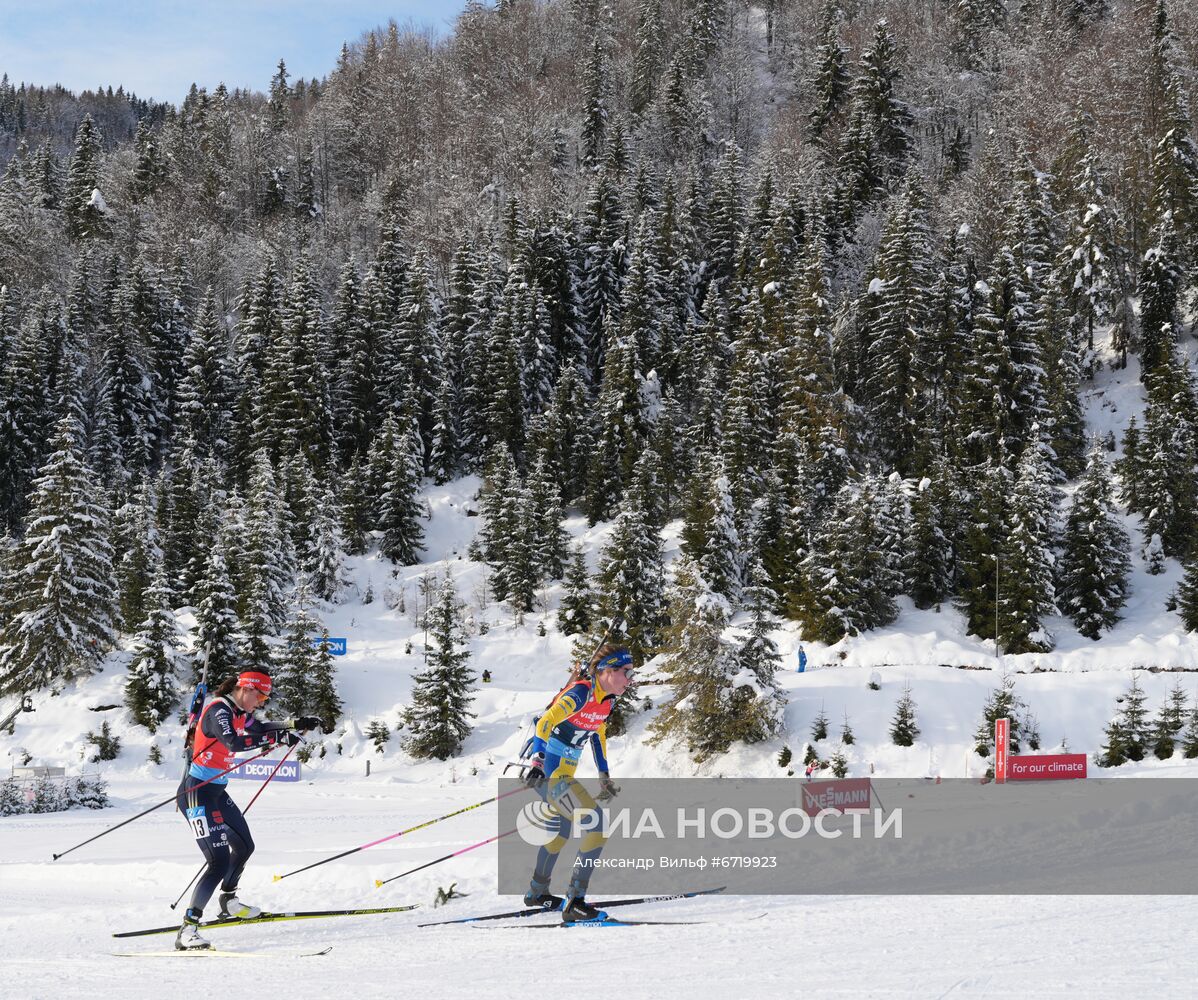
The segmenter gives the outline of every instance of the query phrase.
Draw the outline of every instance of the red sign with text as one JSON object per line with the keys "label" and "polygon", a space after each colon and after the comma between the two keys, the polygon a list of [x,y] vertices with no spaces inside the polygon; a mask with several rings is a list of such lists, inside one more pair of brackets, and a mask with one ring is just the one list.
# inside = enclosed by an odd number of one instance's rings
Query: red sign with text
{"label": "red sign with text", "polygon": [[1009,718],[997,718],[995,722],[995,783],[1005,783],[1008,776],[1009,730]]}
{"label": "red sign with text", "polygon": [[802,786],[802,807],[809,815],[814,816],[824,809],[842,811],[863,809],[868,810],[871,805],[872,784],[869,778],[859,778],[807,783]]}
{"label": "red sign with text", "polygon": [[1087,777],[1087,756],[1083,754],[1055,754],[1053,755],[1021,755],[1010,756],[1008,762],[1008,779],[1012,781],[1021,780],[1057,780]]}

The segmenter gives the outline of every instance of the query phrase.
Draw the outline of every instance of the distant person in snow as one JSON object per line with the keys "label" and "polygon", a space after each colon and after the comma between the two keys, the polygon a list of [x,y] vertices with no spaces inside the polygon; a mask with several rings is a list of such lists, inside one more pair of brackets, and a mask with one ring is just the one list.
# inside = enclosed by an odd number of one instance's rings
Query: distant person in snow
{"label": "distant person in snow", "polygon": [[578,669],[537,723],[523,781],[557,812],[555,838],[539,849],[529,891],[525,896],[526,905],[550,909],[561,907],[563,922],[572,923],[600,918],[601,912],[584,901],[589,881],[607,838],[603,829],[589,830],[583,837],[564,901],[550,893],[550,879],[559,854],[571,835],[573,813],[579,810],[599,810],[596,800],[574,777],[585,744],[589,742],[599,772],[600,802],[614,797],[619,790],[610,777],[606,753],[606,722],[617,698],[624,694],[632,680],[633,658],[628,648],[605,643],[598,649],[585,669]]}
{"label": "distant person in snow", "polygon": [[179,950],[207,949],[211,945],[198,931],[204,908],[219,884],[222,889],[219,899],[221,919],[244,919],[258,916],[262,911],[237,899],[239,878],[255,846],[242,812],[227,793],[227,775],[216,777],[235,765],[232,755],[274,745],[292,746],[300,741],[300,733],[317,728],[322,721],[313,717],[298,718],[292,726],[256,720],[254,713],[267,703],[271,690],[271,678],[263,672],[245,672],[224,682],[204,706],[191,745],[191,763],[177,793],[177,805],[186,818],[208,865],[196,886],[174,945]]}

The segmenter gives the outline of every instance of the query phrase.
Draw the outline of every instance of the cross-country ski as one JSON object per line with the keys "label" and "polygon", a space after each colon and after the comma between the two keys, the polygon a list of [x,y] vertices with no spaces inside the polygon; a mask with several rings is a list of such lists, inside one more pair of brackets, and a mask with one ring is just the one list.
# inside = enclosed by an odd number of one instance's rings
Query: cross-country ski
{"label": "cross-country ski", "polygon": [[213,958],[254,959],[271,958],[292,959],[324,956],[332,952],[332,945],[320,951],[298,953],[231,951],[217,949],[157,951],[118,953],[113,953],[114,957],[131,958]]}

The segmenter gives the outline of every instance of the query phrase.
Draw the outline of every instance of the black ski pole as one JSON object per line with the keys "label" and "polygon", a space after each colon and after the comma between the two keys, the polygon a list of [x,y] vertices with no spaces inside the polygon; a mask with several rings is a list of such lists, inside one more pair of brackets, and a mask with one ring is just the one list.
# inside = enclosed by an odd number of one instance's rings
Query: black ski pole
{"label": "black ski pole", "polygon": [[[52,854],[52,860],[57,860],[73,851],[133,822],[166,805],[176,801],[177,793],[167,799],[120,823],[113,826],[90,838],[60,853]],[[235,770],[273,751],[276,747],[272,745],[253,757],[247,759],[194,786],[192,790],[202,787]]]}

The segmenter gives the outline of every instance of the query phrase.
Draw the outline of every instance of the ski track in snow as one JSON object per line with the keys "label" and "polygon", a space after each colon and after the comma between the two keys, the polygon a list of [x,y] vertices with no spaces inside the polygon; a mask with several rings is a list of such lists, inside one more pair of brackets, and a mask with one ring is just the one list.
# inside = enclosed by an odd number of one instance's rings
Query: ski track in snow
{"label": "ski track in snow", "polygon": [[[1198,973],[1198,901],[1188,897],[1028,896],[715,897],[629,908],[628,918],[716,921],[701,926],[612,929],[599,940],[481,933],[471,925],[418,929],[423,921],[513,908],[516,899],[496,896],[494,844],[378,890],[372,883],[496,833],[493,808],[486,807],[279,883],[271,877],[491,796],[500,767],[519,750],[529,720],[562,679],[571,643],[553,624],[560,584],[544,592],[548,610],[516,628],[505,608],[479,607],[484,569],[464,556],[480,521],[464,514],[479,481],[470,477],[429,491],[428,564],[393,570],[373,557],[350,560],[353,583],[345,603],[323,612],[331,634],[349,637],[349,654],[338,659],[339,687],[348,711],[344,734],[325,739],[326,757],[313,757],[300,784],[272,784],[249,816],[258,847],[242,882],[245,899],[272,910],[423,904],[414,912],[208,931],[217,947],[283,955],[257,959],[250,985],[293,996],[521,997],[560,982],[554,965],[567,953],[575,963],[560,988],[618,992],[621,998],[789,996],[828,997],[1117,997],[1188,994]],[[107,719],[124,746],[119,760],[99,766],[110,784],[111,810],[0,818],[0,998],[159,997],[197,986],[196,961],[135,962],[110,953],[169,948],[170,936],[114,940],[110,933],[177,921],[168,905],[199,867],[200,855],[171,805],[54,863],[49,856],[172,795],[180,770],[177,726],[152,737],[110,706],[122,702],[124,653],[116,653],[101,673],[54,699],[35,695],[36,713],[19,716],[14,737],[0,736],[0,760],[29,753],[36,763],[80,765],[84,734]],[[984,762],[969,751],[983,702],[997,684],[993,647],[966,635],[957,611],[920,611],[904,600],[896,624],[828,649],[808,643],[809,671],[793,674],[796,631],[789,623],[776,636],[784,657],[788,742],[798,756],[816,714],[826,711],[833,741],[847,710],[858,741],[848,748],[851,775],[961,777],[980,774]],[[1198,642],[1162,604],[1182,573],[1175,561],[1157,578],[1145,574],[1133,517],[1133,592],[1123,621],[1097,644],[1078,636],[1063,618],[1048,623],[1059,644],[1052,654],[1004,659],[1016,676],[1016,692],[1036,712],[1046,748],[1067,739],[1073,751],[1097,752],[1104,727],[1135,666],[1198,668]],[[478,686],[476,727],[456,761],[414,763],[402,752],[398,733],[379,756],[363,734],[373,718],[394,727],[408,698],[424,637],[414,622],[418,579],[428,570],[453,573],[460,595],[490,630],[472,641],[475,671],[491,670],[493,682]],[[649,712],[610,745],[614,776],[740,775],[778,778],[777,747],[740,747],[697,770],[682,754],[642,744]],[[1127,371],[1103,370],[1085,392],[1090,429],[1118,435],[1144,402],[1133,358]],[[886,736],[895,701],[910,680],[922,737],[911,749],[892,746]],[[593,566],[611,528],[573,516],[565,523]],[[1198,777],[1198,763],[1177,759],[1123,766],[1119,775]],[[1193,699],[1197,680],[1188,674],[1140,674],[1152,713],[1178,678]],[[433,911],[435,890],[452,882],[470,896]],[[665,693],[648,667],[640,693],[659,705]],[[232,794],[244,806],[259,785],[233,781]],[[678,523],[666,530],[667,559],[678,554]],[[151,741],[161,747],[164,765],[144,763]],[[327,957],[294,958],[332,944]],[[876,669],[882,691],[865,686]],[[699,875],[695,889],[720,883]],[[591,897],[605,896],[599,874]],[[15,704],[0,698],[0,716]],[[369,584],[376,600],[360,601]]]}

